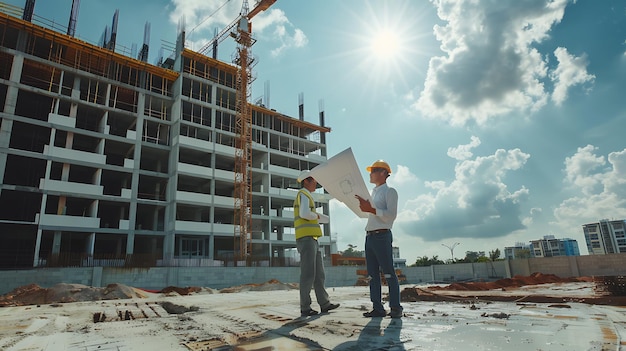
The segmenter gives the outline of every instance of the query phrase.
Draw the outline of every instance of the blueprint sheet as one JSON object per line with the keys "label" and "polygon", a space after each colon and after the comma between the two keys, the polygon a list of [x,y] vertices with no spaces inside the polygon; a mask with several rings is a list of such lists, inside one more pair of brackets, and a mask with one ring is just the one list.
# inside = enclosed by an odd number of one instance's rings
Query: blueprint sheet
{"label": "blueprint sheet", "polygon": [[357,164],[353,154],[351,148],[347,149],[330,158],[326,162],[315,167],[311,171],[311,175],[332,196],[346,205],[358,216],[363,218],[367,218],[367,213],[362,212],[359,207],[359,202],[354,195],[358,195],[366,200],[370,200],[370,195]]}

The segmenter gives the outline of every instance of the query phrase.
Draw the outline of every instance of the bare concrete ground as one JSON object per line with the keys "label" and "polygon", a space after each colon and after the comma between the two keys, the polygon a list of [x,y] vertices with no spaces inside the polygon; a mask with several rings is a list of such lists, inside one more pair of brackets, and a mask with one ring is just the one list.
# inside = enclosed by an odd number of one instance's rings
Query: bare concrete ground
{"label": "bare concrete ground", "polygon": [[[562,278],[549,274],[535,273],[529,276],[518,276],[490,282],[477,282],[455,283],[447,285],[436,285],[404,287],[401,292],[401,300],[405,302],[426,301],[448,301],[452,298],[474,298],[478,296],[483,300],[496,301],[557,302],[562,301],[574,301],[592,304],[613,305],[622,305],[625,300],[622,296],[617,296],[609,292],[606,287],[602,286],[603,281],[599,278],[584,277],[580,278]],[[35,284],[19,287],[7,294],[0,296],[0,307],[7,306],[17,306],[88,301],[110,300],[136,298],[146,298],[150,292],[121,284],[111,284],[103,288],[91,287],[79,284],[58,284],[50,288],[43,288]],[[269,291],[299,289],[297,284],[287,284],[274,280],[259,284],[247,284],[217,290],[204,287],[179,287],[171,286],[151,293],[187,295],[198,293],[233,293],[245,291]],[[534,292],[530,293],[535,287],[550,283],[554,284],[573,283],[577,282],[591,282],[595,283],[593,294],[585,296],[561,296],[562,294],[551,295],[550,291],[546,294]],[[517,296],[512,292],[521,292],[523,296]]]}
{"label": "bare concrete ground", "polygon": [[258,284],[250,284],[219,290],[202,287],[169,287],[159,292],[150,292],[115,284],[100,289],[65,283],[45,290],[34,285],[22,287],[0,298],[0,337],[0,349],[7,350],[441,350],[621,350],[625,335],[626,311],[620,297],[612,296],[592,278],[574,280],[536,274],[497,282],[418,286],[402,286],[404,317],[400,319],[382,318],[364,318],[361,314],[371,308],[368,287],[328,288],[333,301],[341,304],[340,308],[329,313],[307,318],[299,318],[297,286],[274,281]]}

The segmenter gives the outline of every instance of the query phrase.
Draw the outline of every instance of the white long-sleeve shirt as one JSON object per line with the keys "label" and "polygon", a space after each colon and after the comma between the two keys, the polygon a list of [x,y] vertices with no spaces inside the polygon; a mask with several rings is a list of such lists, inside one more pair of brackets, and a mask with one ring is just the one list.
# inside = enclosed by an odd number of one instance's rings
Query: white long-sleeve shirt
{"label": "white long-sleeve shirt", "polygon": [[397,215],[398,195],[396,190],[390,187],[385,183],[375,187],[372,191],[371,196],[372,200],[371,204],[376,210],[376,214],[369,213],[367,224],[365,230],[368,231],[382,229],[392,229],[393,223]]}
{"label": "white long-sleeve shirt", "polygon": [[[329,223],[329,216],[322,213],[318,213],[310,210],[310,206],[309,199],[306,195],[300,194],[300,204],[299,213],[300,217],[310,220],[318,220],[318,223],[324,224],[325,223]],[[312,194],[306,189],[301,189],[307,193]]]}

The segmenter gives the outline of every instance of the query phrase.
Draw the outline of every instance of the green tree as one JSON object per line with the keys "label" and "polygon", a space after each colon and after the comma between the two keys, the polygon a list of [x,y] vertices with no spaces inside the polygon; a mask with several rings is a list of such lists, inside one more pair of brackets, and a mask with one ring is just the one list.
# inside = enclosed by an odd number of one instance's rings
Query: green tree
{"label": "green tree", "polygon": [[364,257],[364,251],[362,251],[356,250],[357,245],[348,244],[348,248],[342,252],[341,251],[342,256],[347,257]]}
{"label": "green tree", "polygon": [[416,261],[411,267],[427,266],[444,264],[444,262],[439,259],[438,256],[439,255],[435,255],[431,258],[426,257],[428,256],[418,257]]}
{"label": "green tree", "polygon": [[470,263],[477,262],[480,257],[485,257],[485,253],[482,251],[478,252],[474,251],[466,251],[466,255],[464,259],[461,261],[458,262]]}
{"label": "green tree", "polygon": [[499,259],[501,254],[500,250],[499,249],[495,249],[495,250],[489,252],[489,258],[492,260],[490,261],[495,261]]}

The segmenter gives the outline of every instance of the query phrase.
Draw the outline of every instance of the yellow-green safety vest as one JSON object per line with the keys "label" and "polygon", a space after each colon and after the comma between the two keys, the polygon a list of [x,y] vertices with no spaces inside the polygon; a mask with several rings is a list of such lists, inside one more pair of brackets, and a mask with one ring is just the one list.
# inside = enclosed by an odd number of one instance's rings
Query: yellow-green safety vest
{"label": "yellow-green safety vest", "polygon": [[312,197],[308,192],[301,188],[298,193],[294,202],[294,219],[295,235],[297,240],[303,237],[310,236],[317,238],[323,235],[318,221],[317,219],[313,220],[310,220],[300,217],[300,194],[303,194],[307,196],[309,200],[309,207],[312,212],[315,212],[315,208],[314,201]]}

